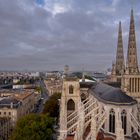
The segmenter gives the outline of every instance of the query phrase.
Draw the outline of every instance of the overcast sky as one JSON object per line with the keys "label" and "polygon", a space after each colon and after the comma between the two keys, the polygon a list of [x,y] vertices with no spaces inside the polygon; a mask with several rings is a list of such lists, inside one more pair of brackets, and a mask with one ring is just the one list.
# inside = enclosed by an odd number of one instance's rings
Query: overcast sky
{"label": "overcast sky", "polygon": [[112,63],[115,59],[117,43],[118,28],[118,24],[120,20],[122,21],[123,35],[125,55],[127,50],[128,42],[128,36],[130,16],[130,10],[133,5],[136,26],[137,44],[139,63],[140,61],[140,0],[0,0],[0,69],[3,70],[62,70],[65,64],[70,66],[71,70],[83,70],[83,66],[85,70],[98,70],[103,71],[110,67]]}

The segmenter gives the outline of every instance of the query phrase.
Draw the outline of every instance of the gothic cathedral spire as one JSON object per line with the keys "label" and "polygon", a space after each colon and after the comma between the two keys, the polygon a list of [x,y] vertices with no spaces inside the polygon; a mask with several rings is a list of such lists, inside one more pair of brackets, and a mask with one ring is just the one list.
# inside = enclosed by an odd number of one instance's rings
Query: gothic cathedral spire
{"label": "gothic cathedral spire", "polygon": [[122,31],[121,22],[119,22],[119,26],[118,37],[117,52],[116,57],[116,73],[117,75],[121,75],[122,70],[124,70],[124,57],[123,46]]}
{"label": "gothic cathedral spire", "polygon": [[131,13],[130,23],[129,36],[128,47],[127,58],[129,73],[132,74],[139,73],[138,67],[137,54],[136,42],[135,31],[135,24],[134,19],[133,10],[132,8]]}

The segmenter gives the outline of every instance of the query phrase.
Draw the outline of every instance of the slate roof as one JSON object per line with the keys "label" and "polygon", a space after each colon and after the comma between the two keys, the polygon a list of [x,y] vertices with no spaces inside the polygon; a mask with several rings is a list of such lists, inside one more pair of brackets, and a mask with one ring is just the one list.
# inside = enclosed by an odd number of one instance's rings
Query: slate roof
{"label": "slate roof", "polygon": [[1,100],[0,101],[0,108],[5,107],[11,107],[11,103],[12,104],[13,108],[17,108],[21,103],[21,102],[15,99],[11,98],[5,98]]}
{"label": "slate roof", "polygon": [[119,88],[116,88],[103,83],[98,83],[94,84],[90,90],[91,94],[96,98],[101,101],[108,104],[123,105],[129,105],[136,104],[137,102],[137,101],[133,99],[133,98],[129,96]]}

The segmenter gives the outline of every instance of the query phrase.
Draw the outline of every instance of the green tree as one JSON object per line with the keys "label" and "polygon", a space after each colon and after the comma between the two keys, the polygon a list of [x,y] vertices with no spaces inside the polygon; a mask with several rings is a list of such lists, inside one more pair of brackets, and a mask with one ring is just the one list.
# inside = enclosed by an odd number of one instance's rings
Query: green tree
{"label": "green tree", "polygon": [[47,114],[46,113],[50,115],[52,117],[57,117],[58,119],[59,113],[59,100],[61,97],[61,93],[56,93],[51,96],[50,97],[45,104],[43,112],[43,114]]}
{"label": "green tree", "polygon": [[38,93],[42,92],[42,90],[41,86],[37,86],[35,89],[35,91],[40,92]]}
{"label": "green tree", "polygon": [[20,119],[17,123],[14,129],[10,138],[10,140],[51,140],[52,138],[52,127],[54,123],[54,120],[50,117],[47,115],[43,115],[43,114],[41,115],[31,114],[29,115],[28,115]]}
{"label": "green tree", "polygon": [[85,78],[91,80],[93,80],[94,82],[94,80],[91,76],[87,75],[85,75]]}

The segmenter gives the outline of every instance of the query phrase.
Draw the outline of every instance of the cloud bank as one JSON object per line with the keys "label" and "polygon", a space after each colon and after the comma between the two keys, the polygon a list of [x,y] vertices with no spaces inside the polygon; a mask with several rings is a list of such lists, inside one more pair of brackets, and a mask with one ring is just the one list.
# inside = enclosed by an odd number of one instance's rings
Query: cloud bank
{"label": "cloud bank", "polygon": [[[122,23],[123,31],[124,49],[126,53],[128,42],[128,36],[130,16],[130,12],[132,5],[134,9],[136,29],[138,56],[140,53],[140,9],[139,11],[140,4],[139,0],[132,1],[130,0],[71,0],[6,0],[0,0],[0,67],[1,70],[59,70],[63,69],[64,65],[67,64],[70,66],[72,70],[82,70],[83,66],[85,70],[98,70],[103,71],[110,67],[115,58],[117,43],[118,24],[121,19]],[[140,63],[140,55],[139,58]]]}

